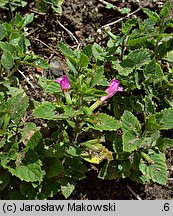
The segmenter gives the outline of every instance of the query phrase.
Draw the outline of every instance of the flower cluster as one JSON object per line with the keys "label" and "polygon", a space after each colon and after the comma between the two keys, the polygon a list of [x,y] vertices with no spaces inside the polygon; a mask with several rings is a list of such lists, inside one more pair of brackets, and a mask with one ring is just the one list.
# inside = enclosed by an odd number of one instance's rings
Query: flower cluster
{"label": "flower cluster", "polygon": [[[104,91],[108,94],[105,96],[103,96],[90,107],[91,112],[92,111],[102,104],[104,101],[112,97],[116,92],[121,91],[122,93],[123,89],[124,88],[120,87],[119,88],[120,82],[114,78],[110,82],[110,83],[109,87]],[[70,103],[71,105],[71,100],[70,96],[69,91],[71,87],[69,80],[67,76],[68,75],[64,75],[60,78],[57,78],[55,81],[60,84],[61,88],[65,95],[66,99],[69,105]]]}

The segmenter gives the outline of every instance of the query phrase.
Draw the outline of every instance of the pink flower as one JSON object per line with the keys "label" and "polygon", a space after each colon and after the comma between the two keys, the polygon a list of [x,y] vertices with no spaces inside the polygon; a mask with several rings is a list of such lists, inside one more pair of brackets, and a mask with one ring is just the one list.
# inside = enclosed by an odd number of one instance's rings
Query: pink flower
{"label": "pink flower", "polygon": [[106,96],[102,96],[101,99],[102,102],[111,97],[118,91],[123,91],[123,88],[121,87],[119,87],[120,82],[114,78],[114,80],[113,78],[110,82],[110,86],[104,91],[108,93],[107,94]]}
{"label": "pink flower", "polygon": [[68,77],[65,75],[64,74],[61,78],[57,78],[55,81],[60,84],[62,90],[65,91],[69,90],[71,86],[70,87],[70,83]]}

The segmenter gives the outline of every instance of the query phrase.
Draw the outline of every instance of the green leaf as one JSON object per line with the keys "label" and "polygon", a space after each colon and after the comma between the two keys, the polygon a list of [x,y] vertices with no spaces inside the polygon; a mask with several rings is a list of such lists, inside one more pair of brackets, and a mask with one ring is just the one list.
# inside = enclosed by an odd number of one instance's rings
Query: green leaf
{"label": "green leaf", "polygon": [[104,71],[104,67],[102,66],[98,67],[95,71],[95,73],[93,79],[91,81],[91,87],[95,87],[93,86],[98,85],[100,80],[102,79]]}
{"label": "green leaf", "polygon": [[72,62],[68,59],[67,60],[67,64],[71,71],[75,74],[77,74],[77,72],[76,68]]}
{"label": "green leaf", "polygon": [[129,76],[129,74],[133,72],[133,68],[123,67],[120,65],[121,64],[116,61],[113,61],[112,64],[113,64],[113,68],[118,71],[118,74],[122,76]]}
{"label": "green leaf", "polygon": [[39,83],[43,89],[46,93],[56,94],[57,93],[62,92],[60,85],[53,80],[49,80],[44,77],[39,76]]}
{"label": "green leaf", "polygon": [[21,194],[29,199],[31,199],[31,195],[33,199],[33,195],[35,198],[35,194],[38,192],[34,191],[34,188],[32,184],[24,181],[23,180],[20,186],[20,190]]}
{"label": "green leaf", "polygon": [[68,57],[75,58],[77,57],[76,53],[65,44],[61,42],[59,42],[58,45],[59,48],[62,53],[68,58]]}
{"label": "green leaf", "polygon": [[170,1],[169,1],[165,3],[160,13],[160,14],[164,20],[169,14],[172,6],[172,5]]}
{"label": "green leaf", "polygon": [[66,199],[71,195],[75,188],[75,187],[74,183],[67,182],[65,181],[61,186],[61,191],[64,196]]}
{"label": "green leaf", "polygon": [[104,7],[107,9],[111,9],[115,6],[113,4],[109,3]]}
{"label": "green leaf", "polygon": [[89,57],[90,59],[92,56],[92,46],[93,45],[89,44],[85,46],[83,50],[83,53]]}
{"label": "green leaf", "polygon": [[33,113],[35,117],[40,118],[46,119],[49,120],[55,120],[57,116],[55,112],[56,106],[54,103],[48,102],[43,102],[43,103],[35,108]]}
{"label": "green leaf", "polygon": [[55,196],[60,190],[60,186],[59,182],[55,179],[51,178],[46,178],[42,184],[42,190],[44,194],[45,198],[47,198],[51,197],[51,198]]}
{"label": "green leaf", "polygon": [[157,63],[156,60],[153,60],[145,67],[144,72],[145,82],[153,83],[157,83],[158,81],[162,80],[164,76],[163,71],[160,65],[160,64]]}
{"label": "green leaf", "polygon": [[1,40],[5,37],[6,33],[6,30],[3,24],[0,24],[0,40]]}
{"label": "green leaf", "polygon": [[173,50],[173,38],[172,36],[168,36],[164,38],[163,38],[161,42],[157,47],[157,51],[159,55],[159,57],[164,58],[167,53],[172,50]]}
{"label": "green leaf", "polygon": [[129,14],[131,10],[130,8],[124,7],[122,8],[119,9],[119,10],[121,14]]}
{"label": "green leaf", "polygon": [[131,30],[133,27],[134,25],[135,27],[137,23],[137,19],[133,18],[132,19],[128,19],[125,23],[123,21],[121,30],[123,34],[124,35],[129,35]]}
{"label": "green leaf", "polygon": [[8,42],[0,42],[0,48],[5,52],[13,54],[15,51],[15,46],[11,44]]}
{"label": "green leaf", "polygon": [[135,38],[133,37],[129,37],[128,42],[128,46],[133,47],[139,48],[143,46],[144,47],[148,38],[148,36],[142,36]]}
{"label": "green leaf", "polygon": [[145,113],[147,116],[156,112],[156,107],[152,99],[152,96],[151,95],[147,96],[147,94],[144,99],[145,105]]}
{"label": "green leaf", "polygon": [[88,56],[83,53],[81,53],[80,56],[79,62],[79,66],[80,68],[84,68],[88,66],[89,62],[89,60]]}
{"label": "green leaf", "polygon": [[173,63],[173,50],[172,50],[168,52],[167,52],[165,57],[162,59],[167,61]]}
{"label": "green leaf", "polygon": [[173,128],[173,108],[168,108],[170,109],[165,109],[155,115],[156,117],[156,122],[158,125],[160,130],[165,130]]}
{"label": "green leaf", "polygon": [[9,171],[12,175],[14,175],[22,180],[22,181],[31,182],[39,181],[40,182],[43,178],[43,177],[45,174],[45,172],[41,170],[41,165],[40,167],[39,163],[35,162],[36,163],[29,164],[25,166],[24,165],[20,166],[19,166],[14,169],[10,167],[7,167]]}
{"label": "green leaf", "polygon": [[78,155],[78,149],[77,148],[73,146],[69,146],[69,148],[66,148],[65,151],[66,153],[73,157],[77,157]]}
{"label": "green leaf", "polygon": [[26,124],[25,122],[24,128],[20,130],[21,134],[22,134],[22,138],[21,138],[20,142],[23,142],[26,147],[27,151],[29,149],[34,150],[35,147],[41,142],[42,142],[42,136],[35,124],[31,122],[27,122]]}
{"label": "green leaf", "polygon": [[113,118],[113,117],[106,114],[100,113],[97,114],[90,116],[91,117],[87,119],[88,125],[91,129],[92,128],[96,130],[103,131],[103,130],[116,131],[117,129],[121,127],[121,125],[119,121]]}
{"label": "green leaf", "polygon": [[149,62],[151,61],[151,57],[153,54],[154,53],[150,50],[146,49],[139,49],[137,50],[131,51],[126,58],[122,63],[121,66],[124,67],[132,67],[139,68],[144,65],[145,65]]}
{"label": "green leaf", "polygon": [[140,123],[136,117],[129,111],[125,110],[122,117],[122,121],[123,139],[123,151],[132,153],[133,151],[139,149],[137,148],[142,144],[140,136],[141,134],[141,128]]}
{"label": "green leaf", "polygon": [[20,123],[21,119],[24,115],[29,105],[29,100],[27,96],[23,93],[19,94],[16,94],[18,95],[11,97],[13,98],[8,99],[7,104],[8,109],[11,114],[11,120],[13,120],[16,124]]}
{"label": "green leaf", "polygon": [[52,8],[56,13],[61,14],[62,14],[62,7],[58,5],[54,5],[56,4],[52,5]]}
{"label": "green leaf", "polygon": [[156,23],[157,23],[161,20],[160,19],[159,15],[155,12],[154,12],[147,8],[143,8],[143,12],[146,13],[149,18]]}
{"label": "green leaf", "polygon": [[105,147],[102,144],[96,143],[91,144],[86,142],[84,145],[85,149],[80,155],[80,157],[84,159],[86,161],[90,163],[97,164],[101,163],[104,159],[107,159],[109,161],[113,160],[112,152],[110,151]]}
{"label": "green leaf", "polygon": [[[29,140],[26,145],[27,145],[27,148],[32,149],[32,150],[36,148],[35,147],[42,141],[42,136],[40,132],[38,131],[34,132],[33,134],[29,139]],[[32,133],[32,132],[33,131],[29,132]]]}
{"label": "green leaf", "polygon": [[10,2],[7,0],[1,0],[0,3],[0,7],[2,7],[2,8],[7,4]]}
{"label": "green leaf", "polygon": [[22,29],[27,25],[31,23],[34,19],[34,14],[32,13],[29,14],[24,16],[23,21],[23,23],[21,27]]}
{"label": "green leaf", "polygon": [[66,177],[68,177],[72,179],[72,177],[75,181],[78,180],[84,179],[86,177],[85,173],[89,170],[88,169],[81,159],[80,157],[66,157],[64,165],[66,168],[65,173],[64,173]]}
{"label": "green leaf", "polygon": [[139,168],[142,173],[144,176],[148,176],[153,182],[156,182],[163,185],[166,185],[168,179],[167,174],[167,169],[165,159],[166,161],[165,155],[163,153],[159,152],[157,153],[153,151],[151,151],[147,154],[153,162],[152,164],[148,164],[143,161],[145,160],[141,160],[141,163],[139,164]]}
{"label": "green leaf", "polygon": [[57,176],[59,176],[62,172],[63,174],[64,168],[61,161],[57,158],[48,157],[50,158],[45,158],[45,165],[44,167],[46,171],[46,176],[50,178]]}
{"label": "green leaf", "polygon": [[160,149],[162,149],[173,148],[173,139],[159,137],[157,140],[156,146]]}
{"label": "green leaf", "polygon": [[94,57],[99,60],[102,61],[104,60],[106,54],[101,46],[95,43],[94,43],[92,47],[92,52]]}
{"label": "green leaf", "polygon": [[148,131],[152,131],[153,132],[159,130],[159,126],[156,121],[156,115],[154,114],[152,114],[148,116],[148,122],[147,120],[146,130]]}
{"label": "green leaf", "polygon": [[49,69],[50,67],[50,66],[46,60],[36,55],[32,56],[37,59],[34,61],[35,66],[45,69]]}
{"label": "green leaf", "polygon": [[3,67],[7,70],[10,70],[14,65],[14,60],[11,53],[7,52],[3,52],[1,59],[1,63]]}
{"label": "green leaf", "polygon": [[22,137],[20,141],[22,142],[24,138],[25,140],[25,136],[26,138],[28,134],[31,130],[32,131],[34,132],[38,130],[35,124],[36,123],[30,122],[26,122],[24,126],[20,131],[22,135]]}
{"label": "green leaf", "polygon": [[116,160],[108,162],[100,169],[99,176],[97,176],[101,179],[106,179],[110,180],[120,178],[126,178],[130,176],[131,172],[131,165],[130,160],[126,160],[128,159],[124,160],[121,161],[117,160]]}

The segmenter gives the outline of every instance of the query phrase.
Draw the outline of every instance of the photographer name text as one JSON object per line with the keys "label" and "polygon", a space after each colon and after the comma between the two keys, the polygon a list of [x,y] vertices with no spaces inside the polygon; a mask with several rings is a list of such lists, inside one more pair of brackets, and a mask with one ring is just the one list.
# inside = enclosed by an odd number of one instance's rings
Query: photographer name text
{"label": "photographer name text", "polygon": [[84,212],[89,211],[99,212],[102,211],[113,212],[116,210],[115,205],[115,203],[101,204],[86,204],[82,203],[78,204],[74,203],[68,203],[65,205],[55,205],[47,203],[45,204],[38,205],[38,204],[32,205],[24,203],[22,203],[21,206],[18,206],[19,211],[24,212],[46,211],[49,212],[53,211],[61,212],[65,210],[70,211]]}

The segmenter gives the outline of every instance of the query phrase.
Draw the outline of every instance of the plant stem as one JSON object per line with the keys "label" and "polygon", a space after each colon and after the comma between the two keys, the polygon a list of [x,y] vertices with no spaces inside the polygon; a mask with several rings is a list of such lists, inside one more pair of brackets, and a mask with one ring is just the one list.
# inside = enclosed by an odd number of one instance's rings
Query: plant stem
{"label": "plant stem", "polygon": [[91,105],[89,109],[91,110],[89,111],[93,111],[102,104],[102,101],[101,100],[97,100],[94,104]]}
{"label": "plant stem", "polygon": [[8,75],[7,77],[8,79],[12,77],[13,75],[17,70],[19,66],[19,61],[17,61],[15,66],[12,70]]}
{"label": "plant stem", "polygon": [[70,105],[72,104],[72,101],[70,96],[70,92],[68,91],[64,91],[64,93],[66,100],[67,104]]}

